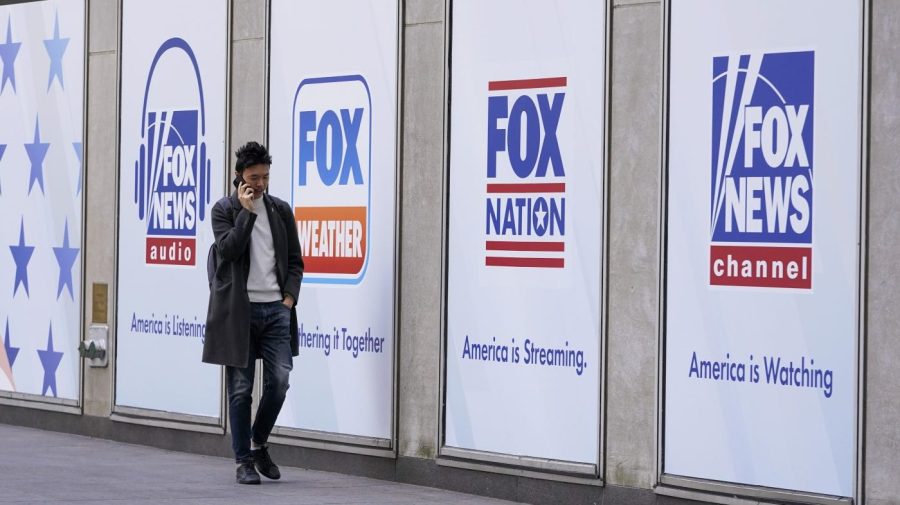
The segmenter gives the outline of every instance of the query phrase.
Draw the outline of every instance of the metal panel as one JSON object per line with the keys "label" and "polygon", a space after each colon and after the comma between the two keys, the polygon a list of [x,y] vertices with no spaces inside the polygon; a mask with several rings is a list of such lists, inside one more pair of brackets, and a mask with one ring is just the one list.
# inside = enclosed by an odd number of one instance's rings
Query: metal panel
{"label": "metal panel", "polygon": [[[118,324],[119,244],[118,236],[120,223],[118,217],[121,211],[119,170],[117,168],[115,178],[116,196],[115,231],[114,242],[115,246],[114,283],[113,289],[116,299],[113,321],[108,322],[112,330],[108,342],[108,355],[113,356],[111,368],[111,420],[135,424],[210,433],[223,433],[226,426],[224,367],[220,371],[220,387],[218,393],[220,400],[220,414],[218,418],[176,413],[116,405],[117,334],[115,330]],[[231,122],[229,114],[231,91],[231,69],[233,28],[232,23],[232,1],[227,4],[226,24],[226,64],[225,119],[224,160],[227,165],[229,157]],[[117,0],[118,15],[116,104],[117,122],[115,152],[116,160],[120,160],[121,138],[122,54],[123,22],[123,0]],[[225,180],[220,182],[227,185],[228,173],[225,169]]]}
{"label": "metal panel", "polygon": [[[333,451],[373,456],[397,458],[397,450],[399,406],[399,372],[398,368],[399,350],[400,273],[400,211],[401,193],[400,162],[402,139],[403,66],[404,20],[404,1],[397,0],[397,57],[395,101],[395,143],[394,164],[395,176],[394,199],[395,203],[394,214],[395,239],[394,246],[393,328],[392,385],[391,416],[391,440],[374,437],[364,437],[335,433],[275,426],[272,432],[272,442]],[[264,115],[263,122],[265,145],[269,145],[269,123],[272,39],[271,34],[271,0],[266,0],[265,55],[266,67],[264,91]],[[257,369],[257,394],[261,395],[261,371]]]}
{"label": "metal panel", "polygon": [[44,397],[28,394],[8,392],[4,392],[0,397],[0,405],[6,405],[18,407],[25,407],[38,410],[43,410],[73,414],[81,415],[83,410],[80,402],[71,400],[51,398],[45,400]]}
{"label": "metal panel", "polygon": [[[848,498],[798,492],[754,486],[667,475],[663,474],[660,478],[662,485],[656,488],[656,494],[675,496],[696,500],[720,503],[723,498],[735,499],[736,497],[754,498],[766,500],[771,500],[776,503],[788,502],[793,503],[828,504],[850,504],[854,501]],[[743,502],[758,503],[756,500],[736,498]],[[708,493],[718,493],[714,495]]]}
{"label": "metal panel", "polygon": [[440,466],[493,473],[519,477],[545,480],[579,485],[599,487],[604,486],[604,481],[593,477],[583,477],[571,475],[550,473],[540,470],[531,470],[519,467],[501,466],[495,463],[479,463],[472,459],[470,455],[464,460],[458,460],[445,457],[436,459],[436,463]]}
{"label": "metal panel", "polygon": [[[148,426],[221,435],[224,431],[222,427],[217,424],[215,418],[207,418],[154,411],[150,411],[146,409],[133,409],[125,407],[118,407],[110,417],[112,421]],[[209,422],[189,422],[184,418],[196,418],[203,421],[209,420]],[[135,415],[127,415],[132,413]]]}
{"label": "metal panel", "polygon": [[871,19],[872,7],[871,0],[862,0],[862,71],[860,75],[861,103],[860,158],[859,200],[860,204],[858,220],[859,239],[858,260],[858,303],[857,308],[858,336],[856,345],[857,359],[857,409],[856,432],[857,437],[856,502],[865,503],[865,476],[866,382],[867,304],[867,277],[868,237],[867,217],[869,213],[868,192],[870,97],[871,69]]}
{"label": "metal panel", "polygon": [[[602,180],[604,201],[601,218],[601,250],[600,287],[601,291],[599,361],[603,365],[599,379],[599,414],[598,465],[591,465],[485,452],[446,446],[446,412],[448,279],[449,231],[450,121],[452,58],[452,0],[447,0],[445,5],[444,24],[445,29],[444,42],[445,55],[444,78],[444,136],[443,191],[441,233],[441,290],[439,384],[440,401],[438,407],[438,457],[436,461],[440,465],[479,470],[544,479],[595,485],[603,485],[605,472],[606,425],[605,396],[606,387],[608,332],[608,253],[609,249],[608,226],[610,151],[611,80],[612,16],[613,0],[605,0],[604,106],[603,169]],[[563,472],[591,475],[591,478],[563,476],[552,472]]]}
{"label": "metal panel", "polygon": [[[49,398],[41,395],[27,394],[5,391],[0,391],[0,404],[25,407],[77,414],[83,414],[83,408],[85,365],[84,358],[79,358],[78,375],[77,381],[78,387],[78,398],[74,400],[53,398]],[[82,79],[83,83],[82,96],[82,129],[81,133],[82,153],[81,173],[82,181],[86,180],[87,156],[87,141],[88,97],[89,27],[89,0],[83,0],[83,58]],[[80,204],[81,218],[80,257],[79,264],[81,279],[81,286],[78,313],[83,322],[79,327],[79,341],[84,341],[85,325],[84,319],[86,284],[86,262],[84,253],[87,233],[85,228],[87,204],[83,187]],[[39,0],[26,0],[18,3],[28,3]]]}
{"label": "metal panel", "polygon": [[370,437],[363,437],[284,427],[275,427],[272,432],[269,441],[273,443],[308,448],[392,459],[396,458],[396,450],[392,448],[390,440]]}
{"label": "metal panel", "polygon": [[492,464],[523,468],[528,468],[540,471],[590,476],[593,482],[597,482],[594,478],[599,474],[597,465],[570,462],[523,456],[518,456],[444,446],[441,448],[440,455],[443,461],[447,462],[451,458],[475,461]]}
{"label": "metal panel", "polygon": [[665,366],[666,308],[666,272],[668,179],[669,79],[671,16],[671,0],[664,0],[662,14],[663,75],[662,86],[662,115],[660,128],[661,194],[659,222],[660,234],[659,328],[657,402],[657,450],[656,473],[658,485],[654,488],[657,494],[693,500],[727,504],[760,503],[757,499],[817,504],[841,504],[864,503],[865,475],[864,461],[865,445],[865,404],[866,296],[866,280],[868,193],[870,79],[871,75],[871,0],[859,0],[862,8],[861,22],[860,115],[860,154],[858,230],[857,329],[856,349],[857,355],[857,388],[856,453],[855,498],[840,497],[678,476],[664,473]]}

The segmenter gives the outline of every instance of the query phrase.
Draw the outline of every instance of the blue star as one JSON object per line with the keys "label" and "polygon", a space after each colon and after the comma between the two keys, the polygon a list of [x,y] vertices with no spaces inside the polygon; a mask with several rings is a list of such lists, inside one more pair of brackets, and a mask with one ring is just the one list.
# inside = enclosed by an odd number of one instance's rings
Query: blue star
{"label": "blue star", "polygon": [[62,357],[64,353],[54,351],[52,333],[52,322],[51,324],[48,339],[47,350],[42,350],[38,349],[37,351],[44,370],[44,374],[42,390],[42,395],[46,395],[47,390],[51,389],[54,397],[57,397],[56,373]]}
{"label": "blue star", "polygon": [[[76,153],[79,162],[78,181],[77,185],[76,196],[79,195],[82,187],[83,157],[83,151],[81,142],[74,142],[73,147]],[[1,150],[0,154],[2,154]]]}
{"label": "blue star", "polygon": [[10,80],[14,94],[16,90],[15,82],[14,63],[22,42],[13,43],[11,33],[11,15],[8,19],[6,41],[4,44],[0,44],[0,60],[2,60],[3,66],[2,78],[0,78],[0,94],[5,90],[6,82]]}
{"label": "blue star", "polygon": [[19,243],[16,245],[9,246],[14,260],[16,264],[16,271],[14,285],[14,297],[20,283],[24,284],[26,295],[30,297],[28,282],[27,267],[33,253],[34,247],[25,245],[24,230],[24,220],[21,221],[20,228]]}
{"label": "blue star", "polygon": [[[1,162],[6,148],[6,145],[4,144],[0,144],[0,160]],[[0,194],[2,194],[2,186],[0,186]]]}
{"label": "blue star", "polygon": [[56,75],[61,86],[64,90],[62,61],[63,56],[70,38],[59,38],[58,11],[56,14],[53,38],[44,40],[44,44],[50,59],[50,67],[47,90],[49,90],[53,80]]}
{"label": "blue star", "polygon": [[10,368],[12,367],[16,359],[16,357],[19,351],[19,348],[10,346],[9,326],[9,322],[7,317],[6,326],[4,344],[5,349],[8,359]]}
{"label": "blue star", "polygon": [[29,180],[29,196],[33,187],[35,180],[39,183],[42,193],[44,193],[43,180],[43,169],[42,165],[50,145],[49,143],[40,143],[39,118],[36,118],[34,137],[33,143],[24,145],[31,163],[31,170]]}
{"label": "blue star", "polygon": [[69,240],[67,220],[64,231],[64,238],[62,247],[54,247],[53,249],[60,268],[57,299],[60,296],[64,286],[68,287],[70,295],[74,301],[73,289],[72,268],[79,253],[79,248],[73,248],[69,247]]}

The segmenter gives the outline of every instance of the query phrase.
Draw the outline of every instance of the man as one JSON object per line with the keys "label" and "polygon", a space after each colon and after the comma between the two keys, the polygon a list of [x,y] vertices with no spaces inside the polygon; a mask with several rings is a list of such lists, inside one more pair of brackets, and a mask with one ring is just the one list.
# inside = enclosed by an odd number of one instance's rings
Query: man
{"label": "man", "polygon": [[[237,465],[236,479],[239,484],[260,484],[259,472],[271,479],[280,479],[280,472],[269,456],[266,443],[285,399],[293,357],[299,353],[296,308],[304,267],[293,215],[288,203],[267,194],[271,157],[265,147],[255,142],[248,142],[236,152],[235,192],[219,200],[212,209],[212,226],[216,241],[215,270],[210,282],[210,295],[203,355],[204,362],[226,366],[227,391],[233,448]],[[263,390],[255,420],[251,428],[251,395],[257,358],[264,359]]]}

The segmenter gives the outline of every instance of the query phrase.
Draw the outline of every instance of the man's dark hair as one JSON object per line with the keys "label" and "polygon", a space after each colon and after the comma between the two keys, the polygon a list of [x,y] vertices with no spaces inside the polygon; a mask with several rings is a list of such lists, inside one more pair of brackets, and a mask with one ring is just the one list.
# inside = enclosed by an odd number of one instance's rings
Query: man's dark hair
{"label": "man's dark hair", "polygon": [[259,164],[272,165],[272,159],[266,147],[254,141],[250,141],[245,144],[235,152],[237,159],[235,166],[235,170],[241,174],[245,168]]}

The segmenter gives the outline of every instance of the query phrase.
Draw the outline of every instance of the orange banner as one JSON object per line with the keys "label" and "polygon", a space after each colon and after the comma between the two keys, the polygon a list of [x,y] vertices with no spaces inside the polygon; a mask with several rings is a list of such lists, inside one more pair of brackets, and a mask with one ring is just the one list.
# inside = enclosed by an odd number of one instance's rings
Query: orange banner
{"label": "orange banner", "polygon": [[305,265],[305,272],[311,274],[343,274],[354,275],[360,273],[365,263],[367,251],[367,207],[295,207],[295,218]]}

